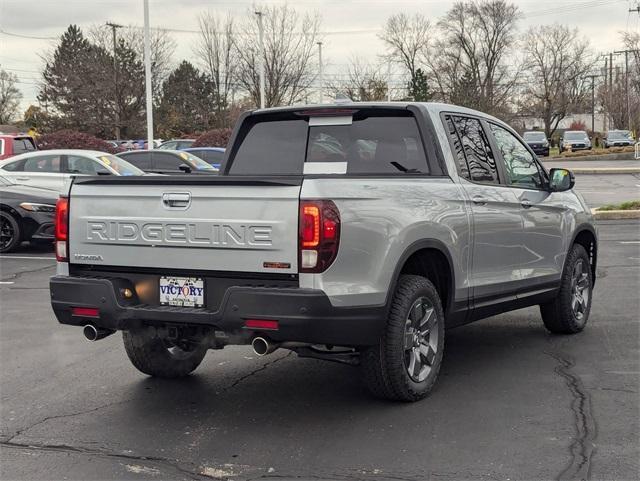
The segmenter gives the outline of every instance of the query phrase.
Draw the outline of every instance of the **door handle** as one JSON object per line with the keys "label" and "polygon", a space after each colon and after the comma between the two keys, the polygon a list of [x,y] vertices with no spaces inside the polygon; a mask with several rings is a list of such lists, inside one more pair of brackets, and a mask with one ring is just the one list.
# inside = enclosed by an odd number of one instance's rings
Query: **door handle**
{"label": "door handle", "polygon": [[472,202],[477,205],[483,205],[487,204],[487,199],[483,197],[479,196],[475,196],[472,198]]}
{"label": "door handle", "polygon": [[526,199],[525,199],[521,201],[521,206],[526,209],[530,208],[532,205],[530,201]]}
{"label": "door handle", "polygon": [[16,180],[22,181],[26,181],[30,180],[30,177],[16,177]]}
{"label": "door handle", "polygon": [[186,208],[189,206],[191,199],[190,193],[164,193],[162,196],[162,200],[164,205],[169,208]]}

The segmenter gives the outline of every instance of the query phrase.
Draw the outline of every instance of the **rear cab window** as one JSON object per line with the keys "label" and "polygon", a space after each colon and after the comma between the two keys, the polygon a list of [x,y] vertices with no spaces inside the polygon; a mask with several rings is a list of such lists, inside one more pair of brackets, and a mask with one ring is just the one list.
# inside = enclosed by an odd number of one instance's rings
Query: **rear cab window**
{"label": "rear cab window", "polygon": [[15,155],[30,152],[37,150],[32,138],[30,137],[18,137],[13,139],[13,152]]}
{"label": "rear cab window", "polygon": [[430,170],[417,123],[411,111],[404,109],[368,109],[350,110],[338,114],[331,110],[323,111],[281,112],[274,114],[261,114],[248,117],[241,128],[235,146],[230,154],[226,170],[229,175],[287,175],[320,174],[386,175],[429,174]]}

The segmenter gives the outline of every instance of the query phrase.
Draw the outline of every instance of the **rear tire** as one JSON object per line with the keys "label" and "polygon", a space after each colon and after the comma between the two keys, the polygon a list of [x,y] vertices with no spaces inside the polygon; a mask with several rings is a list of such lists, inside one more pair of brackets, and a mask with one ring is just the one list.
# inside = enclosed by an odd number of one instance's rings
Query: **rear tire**
{"label": "rear tire", "polygon": [[417,401],[427,396],[435,383],[441,365],[444,347],[444,315],[439,295],[433,284],[425,278],[413,275],[402,275],[399,280],[392,302],[387,324],[378,344],[365,349],[361,354],[361,366],[364,383],[373,396],[385,399],[401,401]]}
{"label": "rear tire", "polygon": [[550,332],[558,334],[572,334],[582,331],[586,325],[590,311],[592,299],[592,273],[588,254],[582,245],[574,244],[569,252],[561,281],[561,285],[557,296],[553,301],[540,305],[540,311],[545,326]]}
{"label": "rear tire", "polygon": [[9,213],[4,211],[0,211],[0,253],[5,253],[10,252],[20,245],[22,233],[20,227],[20,223]]}
{"label": "rear tire", "polygon": [[167,340],[157,337],[154,328],[142,328],[123,332],[123,339],[125,350],[132,364],[141,372],[151,376],[165,378],[174,378],[186,376],[196,369],[202,361],[208,349],[202,345],[198,345],[189,350],[185,350],[177,346],[169,344]]}

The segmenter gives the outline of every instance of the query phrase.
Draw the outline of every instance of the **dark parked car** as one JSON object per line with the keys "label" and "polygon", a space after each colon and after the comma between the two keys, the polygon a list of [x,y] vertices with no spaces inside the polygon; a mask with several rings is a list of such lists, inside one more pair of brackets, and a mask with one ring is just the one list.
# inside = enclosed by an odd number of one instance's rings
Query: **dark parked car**
{"label": "dark parked car", "polygon": [[167,174],[186,173],[212,173],[218,170],[200,158],[187,152],[171,150],[157,150],[130,151],[117,154],[117,155],[133,165],[146,172]]}
{"label": "dark parked car", "polygon": [[544,132],[536,131],[528,131],[523,133],[523,138],[525,141],[537,155],[545,156],[549,156],[549,141],[546,136]]}
{"label": "dark parked car", "polygon": [[196,139],[174,139],[164,142],[157,148],[163,150],[180,150],[192,147],[192,146]]}
{"label": "dark parked car", "polygon": [[190,153],[200,158],[208,163],[217,169],[219,169],[222,160],[225,152],[225,148],[219,147],[197,147],[193,148],[182,149],[185,152]]}
{"label": "dark parked car", "polygon": [[59,195],[57,191],[48,189],[14,184],[0,175],[0,253],[10,252],[20,245],[24,241],[35,241],[52,242],[54,238],[54,223],[55,205]]}
{"label": "dark parked car", "polygon": [[613,147],[626,146],[634,145],[634,140],[631,135],[631,132],[627,130],[609,130],[603,142],[605,148]]}

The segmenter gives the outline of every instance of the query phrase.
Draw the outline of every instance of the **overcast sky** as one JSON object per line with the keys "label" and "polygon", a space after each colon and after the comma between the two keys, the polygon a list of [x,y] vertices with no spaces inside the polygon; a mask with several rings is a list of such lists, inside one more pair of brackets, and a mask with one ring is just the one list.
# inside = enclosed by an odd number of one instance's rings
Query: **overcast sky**
{"label": "overcast sky", "polygon": [[[71,22],[85,28],[110,21],[126,25],[143,25],[143,0],[36,0],[28,3],[23,0],[0,0],[0,67],[16,74],[20,80],[19,86],[24,95],[23,107],[36,102],[37,84],[42,64],[39,55],[52,48],[56,40],[17,37],[10,34],[32,37],[58,37]],[[397,12],[419,12],[436,22],[454,2],[444,0],[298,0],[287,2],[300,11],[316,11],[321,14],[324,45],[323,55],[326,61],[328,74],[339,72],[352,56],[356,55],[372,62],[377,62],[376,55],[385,49],[376,34],[388,17]],[[602,53],[620,49],[620,31],[640,31],[640,15],[628,11],[639,4],[634,0],[594,0],[590,1],[568,0],[512,0],[523,14],[518,27],[523,30],[530,26],[558,22],[577,28],[590,40],[595,51]],[[223,15],[229,13],[238,17],[246,15],[252,5],[269,5],[285,3],[275,0],[262,1],[238,0],[150,0],[150,19],[152,27],[163,27],[181,30],[197,30],[197,15],[206,10]],[[174,60],[190,59],[195,33],[171,33],[177,44]]]}

